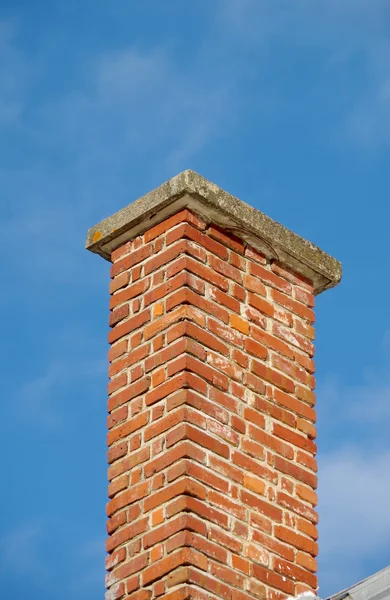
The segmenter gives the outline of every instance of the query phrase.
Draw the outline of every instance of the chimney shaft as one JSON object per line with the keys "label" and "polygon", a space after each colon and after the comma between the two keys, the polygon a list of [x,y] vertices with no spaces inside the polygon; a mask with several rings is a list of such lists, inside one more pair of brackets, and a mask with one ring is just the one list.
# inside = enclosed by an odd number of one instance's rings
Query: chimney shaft
{"label": "chimney shaft", "polygon": [[109,483],[107,561],[107,599],[155,600],[215,599],[236,600],[277,599],[316,589],[317,521],[314,368],[314,295],[338,283],[342,274],[339,262],[193,172],[188,170],[92,229],[88,233],[87,247],[112,261],[110,299],[108,437]]}

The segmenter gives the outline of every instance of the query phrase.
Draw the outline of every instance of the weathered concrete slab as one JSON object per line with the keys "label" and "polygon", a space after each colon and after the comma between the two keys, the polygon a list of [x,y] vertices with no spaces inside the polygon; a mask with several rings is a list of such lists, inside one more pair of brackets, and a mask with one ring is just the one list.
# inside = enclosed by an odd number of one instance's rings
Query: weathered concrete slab
{"label": "weathered concrete slab", "polygon": [[191,170],[186,170],[90,229],[87,236],[86,248],[110,260],[111,251],[140,234],[185,207],[199,215],[208,222],[212,222],[232,232],[271,258],[278,260],[314,282],[316,294],[338,284],[341,278],[342,270],[340,262],[326,253],[310,242],[297,235],[261,212],[226,192],[216,185]]}

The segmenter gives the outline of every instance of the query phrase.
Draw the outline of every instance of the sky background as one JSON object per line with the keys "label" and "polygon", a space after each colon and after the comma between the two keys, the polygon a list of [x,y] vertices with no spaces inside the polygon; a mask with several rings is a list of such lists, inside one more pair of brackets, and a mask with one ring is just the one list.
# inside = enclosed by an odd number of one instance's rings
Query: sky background
{"label": "sky background", "polygon": [[104,596],[105,505],[107,488],[105,439],[109,264],[83,249],[88,228],[184,169],[191,168],[313,242],[343,262],[344,275],[341,286],[320,296],[317,302],[317,345],[320,545],[319,572],[322,597],[331,594],[390,564],[390,366],[389,281],[390,53],[390,3],[386,0],[112,0],[34,0],[1,0],[0,9],[0,250],[2,258],[1,329],[2,395],[0,429],[3,451],[0,541],[0,585],[4,598],[39,600],[95,600]]}

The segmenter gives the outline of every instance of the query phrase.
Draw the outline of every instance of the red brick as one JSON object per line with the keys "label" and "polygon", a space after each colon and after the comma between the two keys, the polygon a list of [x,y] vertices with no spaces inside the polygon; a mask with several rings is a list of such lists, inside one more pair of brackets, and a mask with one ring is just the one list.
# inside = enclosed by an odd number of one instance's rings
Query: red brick
{"label": "red brick", "polygon": [[250,274],[259,278],[266,284],[276,288],[288,294],[292,294],[292,287],[290,283],[284,279],[274,274],[274,273],[263,266],[250,262],[249,263],[249,272]]}
{"label": "red brick", "polygon": [[247,560],[241,557],[242,556],[232,555],[232,567],[246,574],[246,575],[250,575],[251,569],[251,563]]}
{"label": "red brick", "polygon": [[[245,325],[242,324],[242,320],[240,321],[236,321],[234,320],[230,322],[230,326],[228,327],[222,323],[220,323],[209,317],[208,320],[208,327],[211,332],[216,335],[222,338],[226,341],[230,343],[239,347],[243,347],[244,340],[244,336],[238,332],[242,330],[238,329],[243,326],[245,330]],[[237,331],[232,330],[233,323],[237,326],[233,328]]]}
{"label": "red brick", "polygon": [[203,221],[194,215],[187,209],[183,209],[150,229],[144,234],[145,243],[149,242],[181,223],[186,222],[190,223],[199,229],[205,229],[205,225]]}
{"label": "red brick", "polygon": [[245,256],[249,259],[253,260],[261,264],[266,265],[268,261],[265,255],[254,247],[248,245],[245,250]]}
{"label": "red brick", "polygon": [[113,263],[110,274],[112,279],[119,274],[132,268],[132,267],[148,258],[152,254],[153,248],[151,243],[147,245],[143,246],[127,255],[123,258]]}
{"label": "red brick", "polygon": [[292,430],[288,429],[277,423],[273,423],[273,433],[278,437],[289,442],[295,446],[302,448],[313,454],[317,453],[316,452],[316,444],[311,440],[306,437],[299,434]]}
{"label": "red brick", "polygon": [[[112,378],[109,382],[107,387],[108,395],[110,395],[126,385],[128,381],[128,378],[127,373],[122,373],[122,374],[116,377]],[[110,373],[110,376],[113,377],[114,373]]]}
{"label": "red brick", "polygon": [[[239,284],[242,284],[243,277],[241,272],[239,270],[211,254],[208,259],[208,263],[211,268],[211,270],[223,275],[223,277],[226,282],[226,286],[228,285],[227,280],[228,279],[232,280]],[[224,288],[220,288],[227,291],[228,287]]]}
{"label": "red brick", "polygon": [[110,302],[109,306],[111,310],[118,306],[135,298],[139,296],[145,292],[149,288],[150,284],[150,279],[148,278],[137,282],[131,285],[122,291],[115,294],[110,298]]}
{"label": "red brick", "polygon": [[284,340],[289,344],[297,347],[308,354],[311,358],[314,354],[314,347],[312,343],[308,341],[305,337],[296,333],[290,329],[286,329],[277,323],[273,323],[272,333],[278,337]]}
{"label": "red brick", "polygon": [[232,501],[228,497],[217,492],[209,489],[208,496],[208,501],[215,506],[217,506],[229,514],[233,515],[241,520],[246,520],[246,516],[247,512],[246,508],[240,504]]}
{"label": "red brick", "polygon": [[275,389],[273,392],[273,397],[275,401],[278,404],[299,415],[311,421],[315,422],[316,418],[315,411],[311,407],[290,395],[285,393],[281,390]]}
{"label": "red brick", "polygon": [[230,317],[229,323],[232,328],[246,335],[248,335],[249,331],[249,323],[240,317],[232,314]]}
{"label": "red brick", "polygon": [[132,559],[133,560],[128,561],[123,565],[117,568],[114,572],[114,576],[119,579],[123,579],[143,569],[147,566],[148,562],[148,552],[143,554],[139,555]]}
{"label": "red brick", "polygon": [[120,425],[110,430],[107,436],[107,444],[110,445],[116,442],[122,438],[126,437],[135,431],[145,426],[149,421],[150,417],[149,410],[148,412],[144,412]]}
{"label": "red brick", "polygon": [[293,295],[295,299],[311,308],[315,307],[314,306],[314,294],[300,287],[294,287],[293,290]]}
{"label": "red brick", "polygon": [[244,478],[244,486],[250,490],[251,490],[258,494],[263,495],[264,495],[265,491],[265,483],[259,478],[255,476],[250,473],[245,473]]}
{"label": "red brick", "polygon": [[296,385],[295,388],[295,394],[299,399],[304,401],[312,406],[314,406],[316,401],[316,397],[314,392],[300,385]]}
{"label": "red brick", "polygon": [[129,525],[122,529],[118,532],[110,537],[108,541],[106,546],[107,552],[111,552],[114,549],[128,541],[134,538],[147,530],[147,518],[143,518]]}
{"label": "red brick", "polygon": [[222,598],[225,600],[230,600],[231,596],[231,586],[225,584],[215,579],[210,577],[205,573],[191,568],[189,571],[190,582],[195,584],[197,586],[192,595],[188,596],[188,600],[209,600],[209,596],[208,594],[204,597],[199,597],[199,589],[201,588],[207,590],[213,594],[217,595],[218,598]]}
{"label": "red brick", "polygon": [[281,525],[275,525],[274,530],[274,534],[276,538],[292,546],[293,548],[301,550],[315,556],[318,554],[318,545],[310,539],[291,530]]}
{"label": "red brick", "polygon": [[207,231],[208,235],[218,240],[230,248],[242,254],[244,253],[245,246],[242,240],[229,232],[225,230],[219,228],[211,223]]}
{"label": "red brick", "polygon": [[266,347],[254,340],[249,338],[248,337],[245,341],[245,348],[246,352],[247,352],[253,356],[262,360],[266,360],[268,356],[268,351]]}
{"label": "red brick", "polygon": [[198,483],[188,478],[184,478],[179,481],[167,486],[162,490],[154,494],[148,496],[148,497],[144,502],[144,511],[146,512],[161,505],[175,497],[184,494],[193,495],[204,499],[206,494],[204,487]]}
{"label": "red brick", "polygon": [[135,383],[130,385],[125,389],[114,395],[109,398],[108,405],[108,410],[111,412],[115,408],[124,404],[128,402],[134,398],[141,395],[148,390],[150,384],[150,380],[149,376],[139,380]]}
{"label": "red brick", "polygon": [[228,554],[225,549],[221,548],[220,545],[214,543],[209,541],[202,536],[194,533],[188,532],[187,537],[187,542],[189,546],[193,547],[201,552],[207,556],[222,563],[227,563],[228,558]]}
{"label": "red brick", "polygon": [[240,302],[229,295],[223,292],[216,287],[209,285],[209,298],[231,310],[237,313],[240,313]]}
{"label": "red brick", "polygon": [[114,327],[109,333],[108,339],[109,343],[112,343],[124,336],[132,332],[140,327],[146,323],[150,320],[150,310],[146,310],[130,318],[123,323]]}
{"label": "red brick", "polygon": [[114,516],[107,520],[106,526],[107,532],[110,535],[117,530],[120,526],[124,525],[127,521],[126,510],[122,510],[121,512],[115,514]]}
{"label": "red brick", "polygon": [[127,271],[122,273],[110,281],[110,286],[109,291],[111,295],[121,288],[127,286],[129,282],[130,277],[130,273]]}
{"label": "red brick", "polygon": [[269,552],[265,549],[257,545],[253,544],[247,544],[245,551],[245,555],[251,559],[251,564],[254,562],[268,567],[269,561]]}
{"label": "red brick", "polygon": [[243,503],[249,507],[254,509],[263,515],[271,519],[272,521],[280,523],[282,520],[282,516],[283,514],[281,509],[273,505],[269,504],[255,495],[246,491],[247,490],[241,490],[240,494],[240,498]]}
{"label": "red brick", "polygon": [[289,346],[289,345],[263,330],[251,324],[250,329],[250,336],[259,341],[266,346],[273,350],[290,358],[294,357],[293,350]]}
{"label": "red brick", "polygon": [[245,258],[236,253],[232,251],[231,251],[228,259],[230,264],[235,267],[245,272],[246,270],[247,260],[246,262]]}
{"label": "red brick", "polygon": [[300,467],[296,464],[285,459],[279,456],[274,456],[274,465],[276,469],[300,481],[309,485],[313,488],[316,488],[317,484],[317,477],[311,473]]}
{"label": "red brick", "polygon": [[134,245],[134,240],[129,240],[129,241],[115,249],[111,251],[111,261],[112,263],[116,262],[121,258],[127,254],[129,254],[132,250],[136,249],[137,246]]}
{"label": "red brick", "polygon": [[128,368],[137,363],[148,356],[150,352],[150,344],[145,344],[136,348],[127,354],[122,358],[115,361],[109,368],[108,373],[109,377],[112,377],[121,371]]}
{"label": "red brick", "polygon": [[[296,462],[300,464],[309,469],[315,473],[318,471],[318,468],[316,460],[311,454],[307,454],[307,453],[300,450],[297,450],[296,457]],[[317,485],[317,479],[315,479],[315,484],[309,484],[315,489]]]}
{"label": "red brick", "polygon": [[180,306],[174,311],[169,314],[157,319],[145,327],[143,332],[144,340],[149,340],[157,334],[163,331],[173,324],[185,318],[188,318],[187,311],[185,306]]}
{"label": "red brick", "polygon": [[166,244],[169,245],[178,239],[185,238],[189,239],[203,246],[206,250],[212,252],[226,261],[228,257],[228,252],[225,246],[215,241],[208,236],[188,224],[182,224],[169,232],[166,237]]}
{"label": "red brick", "polygon": [[294,581],[302,583],[306,583],[316,590],[317,586],[317,578],[311,573],[302,568],[283,560],[274,558],[272,566],[275,570],[283,576],[288,578]]}
{"label": "red brick", "polygon": [[252,359],[250,368],[253,373],[258,376],[279,388],[285,391],[290,392],[294,392],[295,386],[294,381],[290,379],[278,372],[257,361],[253,360]]}
{"label": "red brick", "polygon": [[110,516],[114,514],[118,510],[124,507],[129,505],[138,500],[145,497],[149,492],[149,482],[145,482],[133,487],[128,491],[121,494],[117,496],[112,500],[108,502],[107,507],[107,515]]}
{"label": "red brick", "polygon": [[186,252],[190,249],[187,240],[181,240],[164,251],[158,253],[148,260],[144,265],[144,275],[146,276],[163,266],[170,262],[181,254]]}
{"label": "red brick", "polygon": [[109,481],[121,475],[127,471],[129,471],[138,465],[143,463],[150,459],[150,447],[145,447],[136,452],[132,452],[131,455],[116,463],[109,468],[108,475]]}
{"label": "red brick", "polygon": [[299,431],[301,431],[307,435],[309,439],[313,439],[313,441],[316,437],[316,430],[315,426],[311,423],[303,419],[299,418],[297,420],[296,426]]}
{"label": "red brick", "polygon": [[244,582],[244,577],[235,571],[229,568],[219,564],[211,563],[211,567],[210,570],[212,575],[220,580],[224,581],[229,584],[234,586],[243,588]]}
{"label": "red brick", "polygon": [[272,263],[271,267],[274,272],[281,277],[294,284],[298,285],[302,287],[310,292],[313,292],[313,283],[308,280],[301,275],[291,269],[285,267],[281,264],[276,261]]}
{"label": "red brick", "polygon": [[221,275],[212,268],[208,267],[197,261],[187,256],[185,263],[185,269],[191,273],[197,276],[203,280],[215,285],[223,291],[227,292],[229,286],[227,281],[225,277]]}
{"label": "red brick", "polygon": [[209,528],[209,535],[208,533],[210,539],[216,542],[220,545],[234,552],[241,552],[243,547],[243,543],[234,536],[230,536],[225,533],[213,528]]}
{"label": "red brick", "polygon": [[304,533],[316,541],[318,538],[318,532],[317,527],[310,522],[305,519],[301,518],[297,518],[296,520],[296,524],[297,528],[300,532]]}
{"label": "red brick", "polygon": [[253,567],[253,573],[255,578],[264,583],[283,592],[288,595],[294,595],[294,589],[295,591],[294,583],[288,579],[284,575],[283,577],[279,575],[272,570],[269,570],[264,567],[260,565],[254,564]]}
{"label": "red brick", "polygon": [[203,570],[207,569],[207,558],[200,553],[190,548],[182,548],[177,552],[151,565],[144,570],[142,574],[142,582],[144,586],[148,585],[157,579],[159,579],[164,575],[181,565],[190,564],[195,566]]}
{"label": "red brick", "polygon": [[228,445],[200,430],[188,424],[182,424],[173,431],[168,434],[166,440],[166,446],[169,447],[181,440],[188,439],[200,445],[201,447],[206,448],[225,458],[228,458],[230,454],[230,450]]}
{"label": "red brick", "polygon": [[[150,590],[138,590],[140,591],[134,593],[127,597],[126,596],[126,600],[150,600],[152,595],[152,591]],[[127,592],[129,593],[130,590],[128,588]]]}
{"label": "red brick", "polygon": [[249,425],[248,429],[249,437],[253,439],[259,443],[263,446],[270,448],[282,456],[290,459],[294,459],[294,452],[293,448],[289,445],[282,442],[275,437],[267,433],[261,429],[253,425]]}
{"label": "red brick", "polygon": [[277,495],[277,501],[279,505],[303,517],[312,523],[317,524],[318,520],[318,516],[316,512],[309,506],[305,504],[301,501],[293,498],[284,492],[278,490]]}
{"label": "red brick", "polygon": [[205,524],[191,514],[183,514],[176,518],[171,520],[165,524],[150,531],[143,537],[143,544],[145,549],[154,546],[155,544],[165,540],[178,532],[186,529],[201,532],[204,536],[207,532],[207,528]]}
{"label": "red brick", "polygon": [[128,341],[129,340],[125,339],[119,341],[110,347],[108,354],[108,358],[109,362],[113,362],[113,361],[127,352],[128,346]]}
{"label": "red brick", "polygon": [[[197,394],[191,390],[188,390],[183,400],[186,404],[195,408],[204,414],[211,416],[221,423],[228,423],[229,417],[227,411],[223,409],[215,403],[208,400]],[[168,411],[175,407],[175,403],[170,404],[171,397],[167,402],[167,409]]]}
{"label": "red brick", "polygon": [[[275,535],[271,536],[263,532],[258,530],[253,530],[253,541],[259,544],[271,552],[278,555],[287,560],[292,561],[294,560],[294,548],[291,547],[275,539]],[[279,527],[276,524],[275,527]]]}
{"label": "red brick", "polygon": [[[246,455],[241,452],[234,450],[232,454],[232,460],[234,464],[261,477],[262,477],[275,484],[278,480],[278,474],[273,470]],[[261,447],[258,443],[259,449],[261,449]]]}
{"label": "red brick", "polygon": [[254,308],[248,305],[243,305],[242,313],[245,318],[250,324],[253,323],[259,326],[260,328],[265,329],[267,328],[267,317],[257,309]]}
{"label": "red brick", "polygon": [[296,559],[296,563],[301,566],[305,569],[314,573],[318,572],[317,571],[317,562],[313,556],[304,552],[297,552]]}
{"label": "red brick", "polygon": [[109,555],[106,559],[106,568],[109,572],[111,570],[120,563],[126,558],[126,548],[122,548],[117,551]]}
{"label": "red brick", "polygon": [[275,302],[282,306],[286,308],[297,315],[305,319],[311,323],[315,321],[314,313],[311,309],[297,301],[286,295],[281,293],[277,290],[272,290],[271,295]]}
{"label": "red brick", "polygon": [[110,448],[108,451],[107,458],[108,456],[108,462],[111,463],[126,455],[128,450],[128,442],[121,442],[121,443],[116,445],[116,446]]}
{"label": "red brick", "polygon": [[170,379],[153,390],[150,391],[146,394],[145,399],[146,405],[149,406],[153,404],[185,386],[186,382],[186,373],[181,373],[178,375]]}

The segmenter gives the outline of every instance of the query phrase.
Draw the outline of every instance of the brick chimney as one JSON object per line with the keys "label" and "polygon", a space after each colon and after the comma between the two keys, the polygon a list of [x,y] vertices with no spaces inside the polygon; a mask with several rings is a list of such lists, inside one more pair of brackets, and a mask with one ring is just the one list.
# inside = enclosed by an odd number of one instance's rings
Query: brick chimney
{"label": "brick chimney", "polygon": [[87,248],[111,261],[108,411],[108,486],[107,595],[108,600],[187,600],[236,600],[277,599],[316,589],[317,521],[314,368],[314,296],[341,281],[341,266],[334,258],[190,170],[185,171],[88,231]]}

